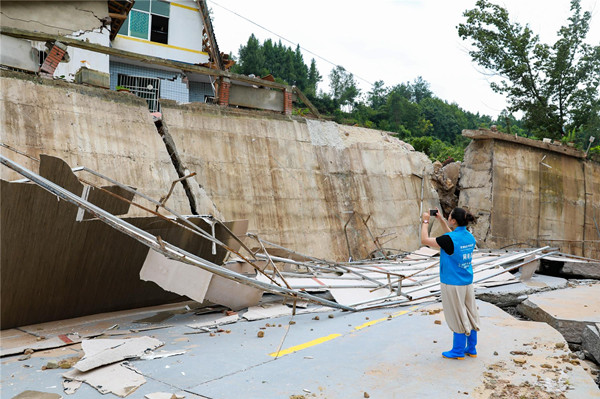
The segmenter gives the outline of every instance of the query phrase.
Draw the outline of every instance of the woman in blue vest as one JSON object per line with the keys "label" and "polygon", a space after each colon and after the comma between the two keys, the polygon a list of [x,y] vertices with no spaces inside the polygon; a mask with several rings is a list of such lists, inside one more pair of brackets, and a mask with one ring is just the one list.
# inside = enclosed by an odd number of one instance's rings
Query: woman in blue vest
{"label": "woman in blue vest", "polygon": [[455,208],[450,214],[446,223],[438,209],[436,217],[446,234],[432,239],[428,233],[429,213],[424,213],[421,231],[421,244],[434,248],[440,248],[440,281],[442,302],[445,319],[449,327],[453,332],[453,346],[451,350],[442,353],[443,357],[454,359],[464,359],[465,355],[476,357],[477,331],[479,331],[479,316],[475,300],[473,285],[472,253],[476,245],[475,238],[466,228],[469,223],[475,222],[475,217],[467,211],[461,208]]}

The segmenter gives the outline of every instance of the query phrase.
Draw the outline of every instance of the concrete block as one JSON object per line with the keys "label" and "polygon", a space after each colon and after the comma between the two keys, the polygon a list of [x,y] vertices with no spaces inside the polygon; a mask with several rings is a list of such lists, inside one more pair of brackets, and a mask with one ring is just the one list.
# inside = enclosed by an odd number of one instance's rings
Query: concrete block
{"label": "concrete block", "polygon": [[567,275],[577,276],[583,278],[600,279],[600,262],[588,262],[584,263],[580,262],[565,262],[560,272]]}
{"label": "concrete block", "polygon": [[517,306],[517,310],[522,314],[536,321],[544,321],[559,331],[568,342],[582,344],[582,335],[587,325],[593,325],[600,322],[600,303],[597,299],[600,295],[600,283],[589,286],[581,286],[531,295],[528,299]]}
{"label": "concrete block", "polygon": [[109,74],[95,70],[83,67],[76,72],[75,77],[75,82],[81,84],[85,84],[98,87],[105,88],[110,88],[110,78]]}
{"label": "concrete block", "polygon": [[589,353],[594,359],[598,363],[600,363],[600,324],[596,323],[595,325],[589,325],[584,328],[582,336],[582,345],[583,349]]}
{"label": "concrete block", "polygon": [[[487,288],[479,287],[475,288],[476,297],[481,300],[492,303],[501,307],[517,305],[526,300],[528,296],[534,294],[554,289],[563,288],[567,288],[567,282],[565,279],[554,277],[534,274],[529,280],[511,284]],[[515,277],[520,277],[518,272]]]}
{"label": "concrete block", "polygon": [[38,50],[34,49],[29,41],[2,35],[0,35],[0,47],[3,51],[0,51],[0,64],[3,65],[19,69],[33,72],[37,72],[39,68],[39,57]]}
{"label": "concrete block", "polygon": [[232,85],[229,91],[229,105],[236,105],[250,108],[254,108],[277,111],[282,112],[284,109],[284,93],[278,90],[261,89],[245,86]]}

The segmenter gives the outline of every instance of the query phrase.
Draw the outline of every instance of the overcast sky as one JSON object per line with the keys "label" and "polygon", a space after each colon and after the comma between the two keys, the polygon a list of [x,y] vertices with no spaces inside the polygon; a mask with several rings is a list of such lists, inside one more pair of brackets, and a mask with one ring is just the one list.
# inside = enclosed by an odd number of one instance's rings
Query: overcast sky
{"label": "overcast sky", "polygon": [[[343,66],[354,75],[363,93],[368,92],[375,81],[383,80],[386,86],[392,86],[421,76],[429,83],[435,95],[450,102],[454,102],[468,111],[496,116],[507,106],[504,97],[493,92],[489,87],[488,79],[468,55],[468,44],[458,37],[456,26],[465,20],[462,15],[465,10],[474,8],[476,0],[304,0],[300,1],[264,0],[207,0],[212,11],[214,28],[220,50],[237,56],[240,45],[244,44],[253,32],[261,42],[269,38],[278,41],[282,37],[308,50],[302,52],[307,66],[314,57],[319,71],[325,77],[318,89],[329,92],[327,76],[333,67],[331,63]],[[554,43],[558,29],[565,23],[569,15],[570,0],[491,0],[507,9],[513,21],[529,25],[545,43]],[[582,9],[592,11],[592,21],[587,43],[600,45],[600,0],[582,0]],[[275,33],[269,32],[243,18],[250,20]],[[296,47],[283,39],[282,42],[288,46]],[[224,7],[242,16],[235,15]]]}

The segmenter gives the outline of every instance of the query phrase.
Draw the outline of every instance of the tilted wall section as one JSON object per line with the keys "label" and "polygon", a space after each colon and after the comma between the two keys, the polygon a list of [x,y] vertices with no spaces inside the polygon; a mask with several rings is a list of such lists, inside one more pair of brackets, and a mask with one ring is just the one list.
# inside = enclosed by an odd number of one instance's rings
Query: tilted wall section
{"label": "tilted wall section", "polygon": [[543,246],[548,245],[559,247],[565,252],[596,258],[600,258],[600,234],[593,223],[600,221],[600,165],[571,156],[513,142],[489,139],[475,139],[467,149],[461,171],[460,185],[461,189],[459,205],[468,208],[479,216],[479,221],[474,230],[474,234],[483,247],[498,248],[511,245]]}
{"label": "tilted wall section", "polygon": [[[182,105],[163,103],[163,118],[185,164],[199,175],[197,179],[227,219],[249,218],[249,231],[257,233],[264,239],[310,255],[340,260],[365,257],[376,248],[363,222],[351,212],[356,212],[368,225],[374,237],[391,234],[380,239],[382,243],[391,239],[384,247],[413,251],[419,244],[419,212],[421,192],[421,180],[413,174],[431,174],[432,164],[424,154],[416,152],[409,146],[384,132],[368,129],[338,125],[334,123],[251,112],[220,109],[200,104]],[[438,203],[437,194],[426,177],[424,187],[424,210]],[[344,227],[348,219],[347,235],[351,250],[349,255]]]}

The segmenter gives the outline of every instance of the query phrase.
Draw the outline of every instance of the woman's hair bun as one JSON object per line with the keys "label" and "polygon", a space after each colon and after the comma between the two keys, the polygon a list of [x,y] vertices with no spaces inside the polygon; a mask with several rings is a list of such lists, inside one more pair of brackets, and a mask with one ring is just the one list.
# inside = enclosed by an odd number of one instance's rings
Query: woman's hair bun
{"label": "woman's hair bun", "polygon": [[469,211],[462,208],[455,208],[451,213],[451,217],[456,220],[459,226],[465,226],[469,224],[470,223],[476,223],[477,219],[474,215],[469,212]]}

